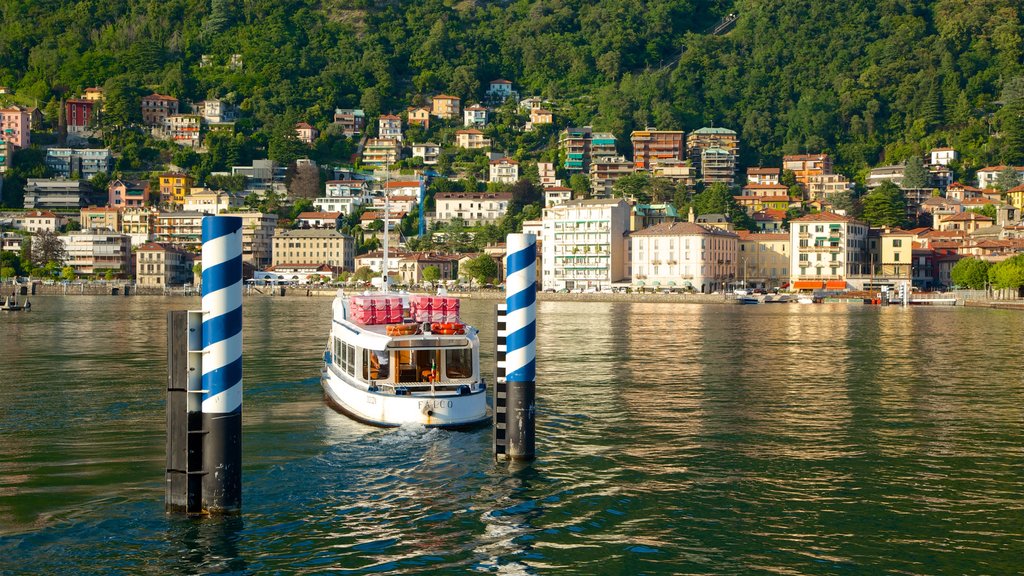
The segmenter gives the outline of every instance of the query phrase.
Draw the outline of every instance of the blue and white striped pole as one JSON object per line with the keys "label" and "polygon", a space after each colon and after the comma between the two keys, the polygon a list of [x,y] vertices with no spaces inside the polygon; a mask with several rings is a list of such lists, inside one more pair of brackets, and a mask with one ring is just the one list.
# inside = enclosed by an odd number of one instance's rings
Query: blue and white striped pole
{"label": "blue and white striped pole", "polygon": [[239,512],[241,507],[242,351],[242,218],[227,216],[210,216],[202,220],[202,341],[203,349],[202,372],[202,402],[203,428],[206,432],[203,444],[203,476],[202,491],[203,508],[208,512],[221,513]]}
{"label": "blue and white striped pole", "polygon": [[536,333],[536,237],[532,234],[511,234],[507,236],[506,283],[506,314],[505,321],[507,333],[505,363],[506,371],[508,418],[506,433],[507,443],[507,457],[513,460],[530,460],[535,459]]}

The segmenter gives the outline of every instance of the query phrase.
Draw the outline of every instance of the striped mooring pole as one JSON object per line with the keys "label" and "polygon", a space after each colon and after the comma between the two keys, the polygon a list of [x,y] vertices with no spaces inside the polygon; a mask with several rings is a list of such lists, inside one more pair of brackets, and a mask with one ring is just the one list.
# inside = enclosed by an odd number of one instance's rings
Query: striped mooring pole
{"label": "striped mooring pole", "polygon": [[[536,237],[532,234],[511,234],[507,236],[506,281],[506,297],[504,315],[499,314],[499,336],[498,345],[504,344],[504,358],[498,357],[504,368],[504,381],[496,386],[494,407],[495,421],[495,456],[503,455],[510,460],[530,460],[535,459],[536,365]],[[503,447],[499,455],[499,408],[503,409],[504,428],[502,433]]]}
{"label": "striped mooring pole", "polygon": [[238,513],[241,508],[242,358],[242,220],[236,217],[212,216],[202,220],[202,311],[170,311],[168,328],[167,487],[165,501],[168,509],[190,513]]}

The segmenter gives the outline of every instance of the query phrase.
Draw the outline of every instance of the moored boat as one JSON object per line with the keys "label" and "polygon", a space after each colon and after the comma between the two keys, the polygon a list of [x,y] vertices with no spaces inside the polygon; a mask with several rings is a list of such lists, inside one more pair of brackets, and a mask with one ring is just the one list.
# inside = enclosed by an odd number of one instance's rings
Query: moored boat
{"label": "moored boat", "polygon": [[388,427],[409,424],[446,428],[464,428],[487,422],[486,385],[480,373],[478,330],[459,320],[457,298],[379,293],[347,296],[340,290],[333,303],[332,327],[325,352],[321,380],[327,398],[332,406],[356,420],[375,425]]}

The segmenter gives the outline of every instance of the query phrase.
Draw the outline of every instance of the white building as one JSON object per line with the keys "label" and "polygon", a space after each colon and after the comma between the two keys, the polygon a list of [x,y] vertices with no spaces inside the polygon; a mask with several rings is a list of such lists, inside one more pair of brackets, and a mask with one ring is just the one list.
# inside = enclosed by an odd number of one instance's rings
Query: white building
{"label": "white building", "polygon": [[544,289],[605,289],[626,277],[629,263],[627,238],[631,208],[624,199],[593,199],[573,201],[543,209],[543,232],[541,240],[542,264],[541,284]]}
{"label": "white building", "polygon": [[808,176],[808,195],[810,200],[831,200],[834,196],[853,190],[853,183],[844,176],[840,174],[825,174],[823,175],[812,175]]}
{"label": "white building", "polygon": [[519,163],[515,160],[506,157],[490,161],[489,168],[489,182],[499,182],[513,184],[519,181]]}
{"label": "white building", "polygon": [[842,290],[847,288],[849,277],[866,274],[870,269],[867,240],[869,228],[867,224],[845,216],[829,212],[819,212],[791,220],[790,225],[791,259],[790,263],[791,287],[797,290]]}
{"label": "white building", "polygon": [[474,226],[496,222],[505,215],[512,197],[511,193],[439,193],[435,196],[436,210],[436,220],[446,222],[454,218],[460,218],[466,221],[467,225]]}
{"label": "white building", "polygon": [[401,118],[396,115],[388,114],[382,115],[379,119],[379,138],[392,139],[402,143],[403,138]]}
{"label": "white building", "polygon": [[440,154],[441,148],[437,143],[429,142],[418,144],[412,145],[412,156],[422,158],[425,165],[436,165]]}
{"label": "white building", "polygon": [[489,148],[491,145],[491,140],[485,137],[481,131],[474,129],[456,130],[456,146],[468,149],[476,149]]}
{"label": "white building", "polygon": [[272,262],[274,267],[294,267],[327,265],[338,271],[354,271],[354,241],[352,237],[336,230],[326,229],[286,230],[278,229],[273,238]]}
{"label": "white building", "polygon": [[88,229],[62,236],[66,254],[65,265],[72,267],[77,275],[104,274],[109,271],[122,276],[130,273],[132,261],[131,242],[129,236],[111,231]]}
{"label": "white building", "polygon": [[553,162],[538,162],[537,165],[540,185],[545,188],[552,187],[562,187],[562,181],[556,177],[556,173]]}
{"label": "white building", "polygon": [[[1002,165],[997,166],[990,166],[977,170],[978,187],[984,189],[996,186],[998,180],[999,174],[1005,170],[1008,166]],[[1018,173],[1018,178],[1024,180],[1024,166],[1011,167]]]}
{"label": "white building", "polygon": [[482,127],[486,125],[488,120],[488,109],[478,104],[475,104],[464,109],[464,127]]}
{"label": "white building", "polygon": [[780,168],[751,167],[747,171],[747,180],[748,184],[763,185],[775,185],[780,184]]}
{"label": "white building", "polygon": [[358,180],[333,180],[326,183],[325,196],[316,198],[313,203],[318,210],[324,212],[340,212],[348,216],[354,213],[357,207],[372,201],[366,181]]}
{"label": "white building", "polygon": [[208,124],[219,124],[234,121],[237,115],[236,109],[232,106],[219,99],[212,99],[202,101],[196,105],[196,111],[201,116],[203,121]]}
{"label": "white building", "polygon": [[205,188],[192,188],[189,195],[185,197],[183,208],[184,211],[202,212],[207,214],[216,215],[228,211],[229,209],[239,207],[243,205],[243,200],[240,196],[221,190],[216,191]]}
{"label": "white building", "polygon": [[242,218],[242,261],[251,264],[258,270],[271,264],[272,258],[273,238],[278,219],[277,214],[254,212],[234,212],[230,216]]}
{"label": "white building", "polygon": [[545,203],[545,207],[551,207],[557,205],[566,203],[572,200],[572,189],[567,187],[558,186],[546,187],[544,191]]}
{"label": "white building", "polygon": [[504,79],[497,79],[490,82],[488,92],[488,96],[490,99],[503,102],[510,97],[516,94],[515,93],[512,82]]}
{"label": "white building", "polygon": [[930,164],[933,165],[949,166],[950,164],[958,159],[958,154],[956,150],[952,148],[944,147],[942,148],[935,148],[930,151]]}
{"label": "white building", "polygon": [[631,244],[631,275],[634,286],[659,288],[678,287],[708,293],[724,289],[736,281],[739,269],[737,260],[739,236],[735,233],[712,226],[703,226],[690,222],[665,222],[632,233],[630,238]]}

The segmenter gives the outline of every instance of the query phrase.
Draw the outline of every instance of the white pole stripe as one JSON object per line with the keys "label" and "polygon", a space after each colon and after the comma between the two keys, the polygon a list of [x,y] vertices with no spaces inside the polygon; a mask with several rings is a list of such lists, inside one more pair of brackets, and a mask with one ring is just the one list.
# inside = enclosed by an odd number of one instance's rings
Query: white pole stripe
{"label": "white pole stripe", "polygon": [[239,333],[229,338],[213,343],[206,347],[202,365],[203,370],[203,374],[207,374],[230,364],[242,355],[242,334]]}

